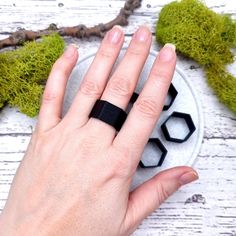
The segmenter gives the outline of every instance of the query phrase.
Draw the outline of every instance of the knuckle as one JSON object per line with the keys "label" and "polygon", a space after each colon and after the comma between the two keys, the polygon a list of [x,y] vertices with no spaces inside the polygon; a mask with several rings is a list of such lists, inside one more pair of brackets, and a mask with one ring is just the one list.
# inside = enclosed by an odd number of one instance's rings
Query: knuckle
{"label": "knuckle", "polygon": [[60,58],[54,63],[54,64],[51,71],[52,71],[50,75],[50,76],[54,75],[53,76],[58,78],[59,77],[66,77],[68,76],[70,71],[70,67],[68,63],[64,59]]}
{"label": "knuckle", "polygon": [[53,92],[45,90],[45,91],[42,98],[42,101],[44,104],[47,103],[45,104],[53,102],[57,99],[57,94]]}
{"label": "knuckle", "polygon": [[154,99],[148,98],[141,98],[141,99],[137,101],[134,105],[135,108],[144,115],[151,118],[156,118],[158,115],[158,107],[157,103]]}
{"label": "knuckle", "polygon": [[112,166],[111,170],[114,176],[118,177],[119,178],[125,178],[130,177],[133,173],[132,169],[133,170],[135,171],[134,163],[133,160],[133,156],[132,152],[129,147],[125,148],[123,146],[122,150],[116,150],[115,153],[114,157],[112,159]]}
{"label": "knuckle", "polygon": [[113,78],[109,81],[108,88],[112,94],[113,95],[117,96],[126,97],[131,96],[132,91],[130,82],[126,79],[123,77],[115,77],[117,78]]}
{"label": "knuckle", "polygon": [[84,80],[81,85],[80,88],[81,93],[85,94],[84,95],[97,97],[101,96],[101,90],[96,82],[91,80],[92,79],[86,79],[88,80]]}
{"label": "knuckle", "polygon": [[60,66],[62,66],[64,61],[62,57],[61,57],[57,59],[53,66],[53,68],[57,69],[60,68],[62,67]]}
{"label": "knuckle", "polygon": [[62,62],[62,58],[60,58],[56,60],[52,67],[52,71],[56,71],[57,69],[61,68]]}
{"label": "knuckle", "polygon": [[157,69],[159,68],[154,68],[151,73],[151,77],[153,77],[154,81],[158,82],[156,83],[161,83],[161,84],[169,86],[170,82],[170,80],[171,76],[170,76],[169,72],[165,71],[161,71]]}
{"label": "knuckle", "polygon": [[130,47],[130,49],[128,49],[128,55],[135,56],[136,57],[137,56],[144,55],[144,50],[142,50],[142,48],[137,47],[137,45],[134,47]]}
{"label": "knuckle", "polygon": [[163,183],[159,182],[157,185],[157,199],[158,205],[159,205],[167,199],[171,194],[164,185]]}
{"label": "knuckle", "polygon": [[91,135],[89,135],[89,136],[79,141],[78,140],[79,145],[80,155],[82,157],[86,157],[86,158],[90,156],[93,156],[95,151],[95,148],[97,144],[97,139]]}
{"label": "knuckle", "polygon": [[62,58],[59,58],[54,64],[52,68],[52,71],[61,71],[63,67],[64,69],[66,64],[67,65],[66,61]]}
{"label": "knuckle", "polygon": [[101,58],[109,59],[113,58],[113,52],[110,50],[101,48],[99,52],[99,56],[103,57]]}
{"label": "knuckle", "polygon": [[[56,138],[52,139],[52,137],[51,132],[47,131],[48,132],[40,131],[40,129],[31,141],[33,142],[29,145],[33,146],[34,150],[38,153],[43,152],[43,153],[47,153],[51,151],[49,150],[54,150],[56,143],[59,142],[58,138]],[[45,157],[46,159],[46,154]]]}

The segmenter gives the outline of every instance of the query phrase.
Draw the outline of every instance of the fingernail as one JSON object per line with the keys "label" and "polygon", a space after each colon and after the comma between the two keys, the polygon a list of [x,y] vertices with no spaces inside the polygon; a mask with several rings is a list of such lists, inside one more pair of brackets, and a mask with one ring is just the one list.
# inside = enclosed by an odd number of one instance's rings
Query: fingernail
{"label": "fingernail", "polygon": [[182,176],[181,175],[179,180],[181,184],[181,185],[185,185],[198,179],[199,178],[198,174],[194,171],[189,171],[191,172],[188,172],[184,174]]}
{"label": "fingernail", "polygon": [[77,50],[79,48],[77,44],[73,43],[71,45],[75,47]]}
{"label": "fingernail", "polygon": [[75,53],[75,52],[77,45],[75,48],[74,44],[70,44],[66,50],[64,54],[64,56],[68,58],[73,57],[73,56]]}
{"label": "fingernail", "polygon": [[149,29],[147,28],[149,27],[143,26],[142,27],[141,26],[135,34],[135,39],[140,42],[146,42],[149,38],[151,34]]}
{"label": "fingernail", "polygon": [[117,44],[121,41],[123,33],[123,31],[121,27],[117,25],[113,27],[108,33],[108,38],[109,42],[114,43],[112,44]]}
{"label": "fingernail", "polygon": [[165,45],[160,52],[159,57],[160,60],[164,62],[168,62],[172,60],[174,55],[175,55],[175,45],[173,44],[168,43],[166,44]]}

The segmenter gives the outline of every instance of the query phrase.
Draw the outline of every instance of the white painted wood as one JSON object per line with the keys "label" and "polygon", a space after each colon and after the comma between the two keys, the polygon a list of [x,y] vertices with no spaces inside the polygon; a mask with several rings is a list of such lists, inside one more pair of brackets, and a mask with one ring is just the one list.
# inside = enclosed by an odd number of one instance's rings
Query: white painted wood
{"label": "white painted wood", "polygon": [[[147,236],[156,235],[165,236],[196,235],[213,236],[217,235],[230,236],[236,236],[236,117],[219,102],[207,85],[203,70],[196,63],[179,56],[178,63],[193,84],[202,102],[205,119],[205,127],[204,138],[200,154],[194,166],[200,174],[200,180],[195,183],[183,188],[171,197],[159,209],[146,219],[134,234]],[[18,28],[37,29],[45,28],[51,23],[56,23],[60,26],[68,26],[80,24],[92,25],[113,19],[125,2],[121,0],[50,0],[0,0],[0,38],[6,37],[8,32],[14,31]],[[32,130],[35,125],[36,119],[30,119],[13,108],[7,107],[0,112],[0,209],[4,208],[11,182],[29,141]],[[164,4],[172,1],[170,0],[157,1],[153,0],[143,0],[142,7],[136,11],[130,18],[130,25],[124,28],[126,35],[126,44],[128,44],[130,37],[140,24],[149,25],[154,33],[157,16]],[[217,12],[231,14],[236,20],[236,2],[227,0],[205,0],[208,7]],[[81,40],[66,38],[67,43],[77,43],[80,48],[80,54],[85,55],[88,51],[96,49],[99,45],[100,39]],[[229,68],[232,73],[236,74],[236,63]],[[158,50],[161,46],[153,42],[153,49]],[[195,65],[196,69],[190,69],[190,65]]]}

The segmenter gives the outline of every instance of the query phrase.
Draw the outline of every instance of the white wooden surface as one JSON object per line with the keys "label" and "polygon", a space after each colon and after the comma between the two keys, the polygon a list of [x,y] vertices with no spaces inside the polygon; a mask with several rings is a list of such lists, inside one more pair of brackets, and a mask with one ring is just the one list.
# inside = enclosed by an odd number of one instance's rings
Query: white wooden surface
{"label": "white wooden surface", "polygon": [[[231,236],[236,236],[236,117],[219,103],[213,93],[208,87],[202,69],[195,63],[179,56],[178,63],[188,76],[189,80],[195,87],[203,106],[205,121],[205,127],[204,138],[198,158],[194,166],[199,173],[200,177],[199,181],[180,190],[142,223],[134,235],[147,235],[173,236],[188,235],[197,236],[201,235],[212,236],[218,235]],[[8,32],[15,31],[18,27],[30,29],[43,29],[53,22],[60,26],[75,25],[82,23],[88,25],[92,25],[110,20],[115,16],[124,4],[124,0],[33,0],[0,0],[0,38],[6,37]],[[27,147],[36,119],[31,119],[20,113],[15,109],[7,107],[0,112],[0,210],[3,209],[11,183],[13,177]],[[126,45],[137,26],[144,24],[149,25],[154,33],[155,23],[162,6],[171,1],[167,0],[158,1],[154,0],[143,0],[142,7],[131,16],[129,26],[124,28],[126,35]],[[230,13],[236,20],[236,2],[227,0],[205,0],[208,7],[219,13]],[[78,43],[81,55],[97,48],[100,43],[99,39],[80,40],[67,38],[67,43]],[[236,63],[229,66],[229,70],[236,75]],[[153,49],[158,50],[160,46],[153,41]],[[195,65],[196,69],[190,69],[190,65]]]}

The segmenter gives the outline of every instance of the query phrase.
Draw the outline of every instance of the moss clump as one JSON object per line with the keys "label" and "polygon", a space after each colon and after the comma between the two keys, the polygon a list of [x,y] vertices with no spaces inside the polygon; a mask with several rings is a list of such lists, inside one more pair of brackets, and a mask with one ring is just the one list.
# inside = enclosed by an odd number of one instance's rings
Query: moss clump
{"label": "moss clump", "polygon": [[220,100],[229,107],[232,111],[236,113],[236,79],[226,71],[226,65],[233,62],[234,56],[230,50],[231,47],[236,47],[236,22],[226,15],[220,15],[208,9],[203,3],[198,0],[182,0],[180,1],[176,1],[166,5],[161,11],[158,22],[157,21],[156,35],[157,41],[164,44],[165,43],[170,42],[175,44],[178,51],[184,55],[193,59],[203,66],[206,72],[208,83],[214,90]]}
{"label": "moss clump", "polygon": [[7,51],[0,54],[0,108],[7,104],[18,107],[20,111],[31,117],[37,115],[40,107],[40,99],[43,92],[44,86],[52,66],[56,60],[62,53],[64,49],[64,41],[59,35],[55,34],[44,38],[39,42],[28,42],[22,47],[14,51]]}

